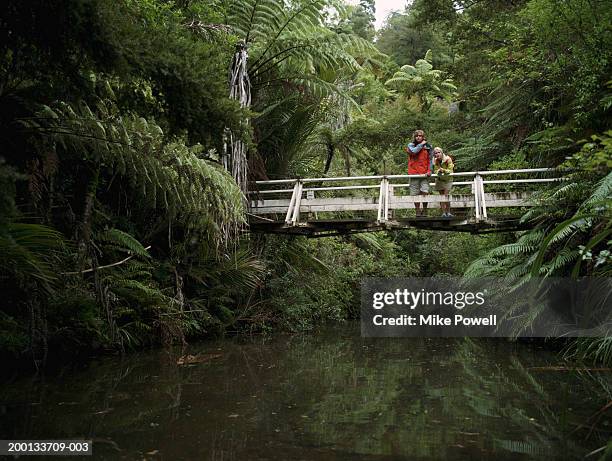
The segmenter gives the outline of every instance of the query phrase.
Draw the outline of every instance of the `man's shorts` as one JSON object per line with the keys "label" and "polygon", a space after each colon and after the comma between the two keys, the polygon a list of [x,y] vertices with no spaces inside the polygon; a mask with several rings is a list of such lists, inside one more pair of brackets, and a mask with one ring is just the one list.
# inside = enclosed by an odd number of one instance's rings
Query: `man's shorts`
{"label": "man's shorts", "polygon": [[418,195],[421,193],[429,193],[429,178],[413,178],[409,180],[410,194],[413,195]]}

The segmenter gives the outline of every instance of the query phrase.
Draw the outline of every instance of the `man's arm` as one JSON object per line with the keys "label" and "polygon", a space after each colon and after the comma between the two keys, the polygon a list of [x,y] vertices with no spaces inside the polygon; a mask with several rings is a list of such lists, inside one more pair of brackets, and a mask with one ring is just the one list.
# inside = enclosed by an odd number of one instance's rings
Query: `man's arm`
{"label": "man's arm", "polygon": [[408,146],[408,152],[412,154],[416,154],[420,152],[422,150],[423,146],[423,145],[420,144],[416,145],[413,143],[409,143]]}

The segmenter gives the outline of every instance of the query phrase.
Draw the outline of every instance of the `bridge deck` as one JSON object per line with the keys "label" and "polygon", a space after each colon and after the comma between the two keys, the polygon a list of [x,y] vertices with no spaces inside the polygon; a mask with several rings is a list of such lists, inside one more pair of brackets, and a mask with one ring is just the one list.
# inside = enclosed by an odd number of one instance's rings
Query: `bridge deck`
{"label": "bridge deck", "polygon": [[371,232],[414,228],[431,230],[467,232],[477,234],[518,230],[524,227],[517,218],[509,216],[492,219],[477,222],[472,218],[458,216],[452,219],[439,217],[424,217],[402,218],[381,223],[363,218],[306,220],[290,227],[282,220],[273,220],[267,221],[254,219],[249,222],[251,232],[278,234],[303,235],[311,237],[333,236],[364,232]]}
{"label": "bridge deck", "polygon": [[[515,230],[521,228],[520,217],[525,208],[534,206],[533,195],[542,184],[563,180],[559,178],[543,177],[514,179],[518,176],[549,175],[552,169],[542,169],[471,172],[452,174],[464,180],[454,182],[452,196],[435,195],[419,196],[404,195],[409,186],[406,175],[260,181],[256,183],[258,190],[250,192],[249,228],[253,232],[257,232],[321,236],[340,235],[349,233],[412,228],[479,233]],[[448,202],[455,217],[451,218],[436,216],[442,202]],[[429,216],[421,217],[414,216],[415,203],[428,203]],[[512,179],[484,180],[483,175],[512,175]],[[324,185],[339,182],[352,184],[336,186]]]}

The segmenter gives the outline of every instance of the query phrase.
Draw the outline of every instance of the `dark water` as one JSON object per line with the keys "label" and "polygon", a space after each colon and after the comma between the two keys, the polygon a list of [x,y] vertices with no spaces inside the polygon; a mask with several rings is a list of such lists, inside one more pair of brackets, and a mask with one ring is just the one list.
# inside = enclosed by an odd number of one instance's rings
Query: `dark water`
{"label": "dark water", "polygon": [[606,443],[612,428],[609,414],[593,415],[611,399],[612,373],[604,372],[583,373],[540,368],[562,365],[553,353],[499,340],[430,339],[362,339],[356,324],[318,334],[247,343],[227,340],[192,346],[187,352],[205,361],[184,367],[175,364],[182,351],[159,351],[134,354],[122,359],[98,359],[82,370],[67,369],[51,378],[21,380],[2,385],[0,395],[1,439],[34,438],[85,438],[94,440],[93,459],[236,460],[275,459],[283,460],[578,459]]}

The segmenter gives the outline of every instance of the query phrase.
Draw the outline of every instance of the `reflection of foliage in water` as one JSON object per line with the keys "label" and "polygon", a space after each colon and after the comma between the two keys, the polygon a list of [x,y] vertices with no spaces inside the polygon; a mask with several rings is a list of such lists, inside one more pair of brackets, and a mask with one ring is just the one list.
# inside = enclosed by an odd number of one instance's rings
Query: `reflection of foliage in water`
{"label": "reflection of foliage in water", "polygon": [[[62,378],[55,377],[46,382],[33,379],[28,382],[29,386],[5,386],[0,396],[0,401],[13,403],[27,401],[28,415],[22,418],[23,425],[15,427],[9,426],[13,421],[7,418],[0,427],[5,435],[13,432],[14,438],[23,438],[25,433],[30,438],[45,438],[52,434],[54,438],[65,437],[94,437],[101,433],[132,431],[137,427],[148,426],[152,418],[165,414],[176,405],[177,398],[180,402],[181,381],[174,361],[162,354],[158,363],[154,365],[150,363],[144,367],[134,359],[122,360],[118,362],[102,360],[98,367],[95,363],[86,373],[67,373],[71,378],[63,385],[56,385]],[[160,381],[167,384],[156,386],[152,381],[153,369]]]}
{"label": "reflection of foliage in water", "polygon": [[[588,451],[567,436],[585,421],[584,415],[575,414],[568,406],[578,405],[576,392],[580,382],[598,390],[595,395],[606,394],[610,384],[601,376],[573,376],[558,382],[547,372],[530,372],[527,365],[529,357],[522,359],[515,355],[499,357],[500,351],[488,349],[490,344],[466,339],[462,341],[407,340],[384,342],[352,342],[348,340],[323,345],[314,351],[292,349],[295,359],[309,374],[300,378],[311,384],[304,391],[305,399],[314,403],[304,424],[307,439],[313,443],[351,448],[357,453],[409,454],[416,457],[445,457],[462,448],[474,456],[524,454],[530,456],[584,456]],[[597,404],[589,402],[591,408],[598,409]],[[453,352],[445,357],[450,347]]]}
{"label": "reflection of foliage in water", "polygon": [[580,375],[530,369],[558,363],[546,361],[554,355],[499,341],[413,338],[398,340],[356,338],[336,329],[328,335],[298,336],[269,343],[236,344],[225,340],[217,346],[203,345],[204,355],[222,355],[217,359],[187,367],[176,367],[177,353],[162,352],[94,362],[88,370],[67,372],[62,376],[24,386],[4,385],[0,395],[1,402],[23,402],[9,407],[0,427],[7,438],[52,438],[89,437],[97,441],[94,458],[122,454],[134,458],[156,448],[168,459],[189,459],[205,451],[207,459],[254,459],[275,453],[276,459],[320,459],[321,450],[360,457],[366,455],[390,455],[424,459],[488,458],[507,459],[538,457],[581,456],[601,445],[603,417],[591,438],[584,442],[589,426],[572,433],[612,396],[610,378],[602,373]]}
{"label": "reflection of foliage in water", "polygon": [[[462,364],[468,383],[464,393],[465,402],[475,411],[504,421],[505,430],[493,434],[494,447],[516,453],[522,453],[530,455],[558,455],[562,453],[577,455],[582,453],[577,445],[570,441],[565,440],[565,434],[569,433],[572,427],[566,418],[569,414],[565,405],[561,407],[545,389],[544,385],[526,369],[516,356],[510,356],[512,374],[499,368],[494,375],[482,374],[482,361],[469,360],[476,355],[481,359],[489,359],[480,345],[470,340],[464,340],[454,358],[458,364]],[[497,399],[488,392],[478,392],[479,389],[496,389]],[[517,401],[525,396],[533,403],[526,408],[524,402]],[[567,403],[568,394],[564,394],[566,401],[561,403]],[[517,436],[522,438],[516,441]]]}

